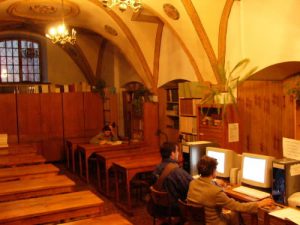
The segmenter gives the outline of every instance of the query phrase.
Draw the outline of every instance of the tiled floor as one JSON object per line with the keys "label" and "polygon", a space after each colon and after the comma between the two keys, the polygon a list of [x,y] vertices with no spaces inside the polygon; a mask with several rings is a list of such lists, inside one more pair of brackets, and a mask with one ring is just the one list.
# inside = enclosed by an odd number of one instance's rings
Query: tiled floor
{"label": "tiled floor", "polygon": [[151,225],[153,224],[153,220],[151,216],[147,213],[146,208],[145,202],[141,201],[142,200],[136,201],[134,201],[134,207],[133,216],[129,216],[129,215],[125,213],[120,209],[115,206],[113,198],[111,199],[110,199],[99,193],[96,189],[95,184],[94,186],[93,181],[91,185],[88,185],[83,181],[76,175],[70,172],[66,169],[64,164],[56,164],[61,170],[63,174],[65,174],[76,182],[76,189],[79,190],[83,190],[88,189],[92,191],[100,197],[104,202],[104,209],[101,215],[106,215],[114,213],[118,213],[122,215],[135,225]]}

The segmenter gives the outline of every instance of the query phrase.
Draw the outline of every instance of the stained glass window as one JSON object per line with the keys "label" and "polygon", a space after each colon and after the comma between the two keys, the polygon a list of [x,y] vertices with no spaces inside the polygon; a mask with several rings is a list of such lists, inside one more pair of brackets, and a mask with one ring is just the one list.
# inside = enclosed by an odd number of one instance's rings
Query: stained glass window
{"label": "stained glass window", "polygon": [[41,82],[40,54],[40,47],[39,43],[29,40],[0,40],[0,73],[1,71],[0,81],[1,83],[16,82]]}

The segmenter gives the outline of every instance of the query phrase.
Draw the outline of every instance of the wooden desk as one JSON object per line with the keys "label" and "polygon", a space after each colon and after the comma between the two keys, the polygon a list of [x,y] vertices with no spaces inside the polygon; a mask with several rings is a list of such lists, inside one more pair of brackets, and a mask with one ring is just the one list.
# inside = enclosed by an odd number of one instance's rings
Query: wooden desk
{"label": "wooden desk", "polygon": [[85,170],[86,180],[88,184],[89,182],[89,168],[88,161],[91,155],[97,152],[114,151],[125,149],[133,149],[143,147],[145,144],[142,142],[138,143],[133,143],[131,144],[125,143],[118,145],[112,145],[106,144],[102,145],[90,144],[82,144],[78,145],[79,160],[80,176],[81,177],[83,177],[83,164],[85,164]]}
{"label": "wooden desk", "polygon": [[258,212],[258,225],[297,225],[291,221],[286,219],[282,219],[269,214],[271,212],[274,210],[282,209],[284,208],[288,208],[288,206],[285,206],[277,204],[274,206],[277,208],[268,209],[270,208],[260,208]]}
{"label": "wooden desk", "polygon": [[59,171],[59,169],[55,166],[51,164],[40,164],[36,165],[32,165],[24,166],[9,168],[1,168],[0,171],[0,182],[13,180],[17,180],[28,179],[46,177],[56,175]]}
{"label": "wooden desk", "polygon": [[7,147],[4,147],[0,148],[0,155],[18,154],[31,153],[37,153],[37,149],[36,146],[29,144],[11,144]]}
{"label": "wooden desk", "polygon": [[[251,214],[251,225],[283,225],[286,223],[282,220],[274,217],[271,219],[271,217],[269,214],[270,210],[267,208],[259,208],[257,214]],[[228,196],[233,198],[239,201],[246,202],[252,202],[259,201],[259,199],[245,195],[234,191],[230,188],[226,189],[224,189],[225,192]],[[278,207],[283,208],[281,207],[285,207],[276,203],[273,207],[275,208]],[[271,221],[272,219],[272,223]]]}
{"label": "wooden desk", "polygon": [[76,167],[75,160],[75,156],[77,148],[78,145],[81,144],[89,143],[90,138],[88,137],[81,137],[77,138],[70,138],[66,139],[66,154],[67,164],[67,168],[70,169],[72,163],[72,172],[75,173]]}
{"label": "wooden desk", "polygon": [[[142,173],[149,172],[153,171],[157,165],[161,162],[161,158],[162,157],[158,156],[157,157],[145,159],[146,160],[139,160],[127,162],[118,161],[116,160],[113,164],[115,172],[116,195],[116,201],[117,205],[124,209],[128,213],[132,214],[131,194],[130,187],[130,182],[134,176],[138,173]],[[122,206],[119,202],[120,198],[119,193],[119,173],[121,173],[125,175],[126,188],[127,198],[127,208],[122,207]]]}
{"label": "wooden desk", "polygon": [[43,197],[6,202],[0,203],[0,225],[26,225],[39,224],[59,221],[64,219],[77,218],[81,216],[85,216],[94,215],[98,214],[102,209],[103,205],[103,201],[93,193],[89,191],[83,191],[79,192],[76,192]]}
{"label": "wooden desk", "polygon": [[110,215],[98,217],[95,217],[72,222],[60,224],[61,225],[133,225],[132,223],[127,220],[119,214],[110,214]]}
{"label": "wooden desk", "polygon": [[[109,196],[109,170],[112,166],[114,162],[125,162],[137,159],[146,159],[150,156],[155,155],[156,157],[159,156],[159,149],[158,149],[147,147],[143,148],[131,149],[118,150],[120,151],[100,152],[96,153],[97,167],[97,178],[99,191]],[[104,169],[104,173],[105,185],[106,185],[105,192],[103,189],[100,168],[102,165]]]}
{"label": "wooden desk", "polygon": [[34,164],[45,163],[46,161],[46,160],[43,156],[35,154],[36,153],[27,153],[25,154],[7,155],[1,156],[0,159],[0,167],[9,167],[25,165],[30,165]]}
{"label": "wooden desk", "polygon": [[0,183],[0,202],[16,200],[41,196],[52,195],[62,193],[72,192],[75,186],[75,182],[71,180],[67,177],[63,175],[56,176],[46,177],[42,179],[31,179],[14,181],[4,182]]}

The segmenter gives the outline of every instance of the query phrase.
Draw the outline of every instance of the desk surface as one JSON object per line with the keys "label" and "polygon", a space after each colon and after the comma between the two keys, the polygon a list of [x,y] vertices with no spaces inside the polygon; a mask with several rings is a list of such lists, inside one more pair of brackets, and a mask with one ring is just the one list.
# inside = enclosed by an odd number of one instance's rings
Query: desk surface
{"label": "desk surface", "polygon": [[140,142],[138,143],[124,143],[116,145],[106,144],[101,145],[99,144],[80,144],[78,145],[78,149],[82,151],[92,151],[97,152],[97,150],[101,151],[101,149],[116,149],[133,148],[137,148],[145,146],[145,144],[144,142]]}
{"label": "desk surface", "polygon": [[51,196],[42,197],[30,199],[20,200],[0,203],[0,224],[8,224],[11,222],[21,220],[21,221],[30,218],[36,218],[40,216],[44,216],[64,212],[68,212],[69,210],[82,209],[90,207],[99,207],[103,205],[103,201],[98,197],[90,191],[82,191],[80,192],[75,192],[66,194],[62,194]]}
{"label": "desk surface", "polygon": [[37,149],[36,146],[29,144],[13,144],[6,147],[4,147],[0,148],[0,155],[18,154],[31,153],[37,153]]}
{"label": "desk surface", "polygon": [[59,168],[58,168],[52,164],[40,164],[38,165],[32,165],[24,166],[9,168],[1,168],[0,171],[0,180],[6,178],[12,177],[12,178],[16,177],[20,177],[33,175],[38,174],[57,173],[59,172]]}
{"label": "desk surface", "polygon": [[[258,213],[252,216],[258,217],[258,218],[252,221],[253,225],[258,223],[260,225],[285,225],[285,223],[286,221],[279,218],[271,218],[273,217],[268,214],[273,210],[277,210],[283,208],[287,206],[284,206],[276,203],[272,206],[263,208],[259,208]],[[259,201],[259,199],[245,195],[244,194],[233,191],[232,188],[224,188],[224,191],[228,196],[233,198],[239,201],[246,202],[250,202]],[[253,221],[256,221],[256,223],[254,224],[254,222]]]}
{"label": "desk surface", "polygon": [[106,159],[117,158],[121,157],[132,156],[140,154],[149,153],[159,153],[159,149],[158,148],[144,147],[140,147],[142,148],[126,149],[121,149],[117,151],[112,151],[100,152],[96,153],[96,156],[98,156],[102,157]]}
{"label": "desk surface", "polygon": [[9,155],[5,155],[0,157],[0,167],[13,166],[23,165],[28,164],[33,164],[42,163],[46,162],[46,160],[43,156],[35,154],[36,153],[27,153],[25,154]]}

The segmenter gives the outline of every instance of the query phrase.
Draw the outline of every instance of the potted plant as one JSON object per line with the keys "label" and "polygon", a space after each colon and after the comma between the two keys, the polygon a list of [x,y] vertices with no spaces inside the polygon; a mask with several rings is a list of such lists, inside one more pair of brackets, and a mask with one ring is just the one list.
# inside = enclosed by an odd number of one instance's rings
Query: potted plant
{"label": "potted plant", "polygon": [[103,99],[105,96],[105,91],[104,91],[106,86],[106,82],[102,79],[100,77],[100,79],[98,78],[95,83],[96,84],[92,87],[92,91],[95,92],[99,93],[99,94]]}
{"label": "potted plant", "polygon": [[[221,78],[221,83],[217,85],[204,85],[203,87],[208,94],[204,97],[201,104],[214,103],[221,104],[223,109],[222,111],[223,113],[222,118],[224,117],[225,109],[228,104],[233,104],[237,107],[237,102],[235,93],[237,86],[241,84],[246,80],[256,71],[257,67],[252,68],[242,76],[241,74],[244,69],[249,65],[250,60],[246,58],[240,61],[230,70],[229,64],[226,69],[225,66],[219,66],[218,71]],[[220,107],[219,109],[218,113],[220,113]]]}
{"label": "potted plant", "polygon": [[[289,95],[291,95],[295,98],[296,102],[296,105],[299,106],[300,106],[300,81],[297,81],[293,87],[289,87],[287,91],[288,96]],[[299,74],[297,78],[300,77]]]}

